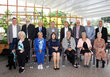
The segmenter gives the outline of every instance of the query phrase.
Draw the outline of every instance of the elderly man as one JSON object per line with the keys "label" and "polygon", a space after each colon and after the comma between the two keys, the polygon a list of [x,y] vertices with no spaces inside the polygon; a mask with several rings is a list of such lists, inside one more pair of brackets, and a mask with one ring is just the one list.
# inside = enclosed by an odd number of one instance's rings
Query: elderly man
{"label": "elderly man", "polygon": [[[30,46],[31,44],[33,48],[33,41],[35,37],[35,26],[34,25],[30,23],[30,19],[28,18],[26,18],[26,25],[25,23],[22,27],[22,31],[24,31],[26,35],[26,39],[29,39],[27,40],[31,42]],[[32,51],[28,51],[26,56],[27,56],[26,61],[27,63],[29,58],[31,63],[32,61]]]}
{"label": "elderly man", "polygon": [[80,26],[80,21],[78,20],[76,21],[76,25],[77,26],[73,27],[73,31],[72,35],[75,39],[76,43],[76,46],[78,41],[81,37],[83,36],[81,36],[82,32],[86,32],[84,27],[82,26]]}
{"label": "elderly man", "polygon": [[38,36],[38,32],[42,32],[43,34],[43,38],[47,39],[46,38],[46,29],[47,28],[43,27],[43,25],[42,21],[39,21],[38,24],[39,28],[38,26],[35,30],[36,34],[35,32],[36,39]]}
{"label": "elderly man", "polygon": [[104,27],[103,26],[103,22],[101,21],[99,21],[99,26],[100,27],[96,28],[95,34],[95,38],[97,38],[97,34],[98,32],[102,33],[102,37],[105,41],[106,45],[109,43],[107,43],[108,37],[108,33],[106,28]]}

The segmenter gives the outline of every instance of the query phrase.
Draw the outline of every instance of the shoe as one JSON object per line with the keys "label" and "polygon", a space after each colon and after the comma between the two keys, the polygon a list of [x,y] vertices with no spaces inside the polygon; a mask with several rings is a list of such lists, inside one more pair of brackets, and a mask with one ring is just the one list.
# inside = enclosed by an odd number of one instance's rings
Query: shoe
{"label": "shoe", "polygon": [[37,68],[40,69],[40,65],[39,64]]}
{"label": "shoe", "polygon": [[40,69],[43,69],[43,65],[40,65]]}
{"label": "shoe", "polygon": [[13,69],[11,68],[13,67],[9,67],[9,70]]}
{"label": "shoe", "polygon": [[22,71],[21,66],[19,69],[19,73],[23,72]]}
{"label": "shoe", "polygon": [[25,70],[23,69],[21,69],[21,73],[24,73]]}
{"label": "shoe", "polygon": [[7,64],[6,67],[9,67],[9,64]]}
{"label": "shoe", "polygon": [[56,68],[56,70],[59,70],[61,68]]}
{"label": "shoe", "polygon": [[53,69],[56,70],[58,69],[54,67]]}

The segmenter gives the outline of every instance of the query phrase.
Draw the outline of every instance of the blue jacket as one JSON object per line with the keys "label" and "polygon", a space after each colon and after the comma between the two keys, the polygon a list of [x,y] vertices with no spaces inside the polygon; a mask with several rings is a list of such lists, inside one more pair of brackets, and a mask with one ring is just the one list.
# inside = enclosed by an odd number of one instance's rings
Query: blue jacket
{"label": "blue jacket", "polygon": [[[34,46],[35,44],[34,48],[35,46],[35,53],[39,52],[39,41],[38,43],[39,38],[36,38],[34,44],[35,42]],[[43,45],[42,52],[45,52],[46,46],[46,41],[43,37],[44,40]]]}
{"label": "blue jacket", "polygon": [[85,26],[85,28],[87,36],[90,40],[95,38],[95,30],[93,26],[90,26],[90,32],[88,32],[88,26]]}

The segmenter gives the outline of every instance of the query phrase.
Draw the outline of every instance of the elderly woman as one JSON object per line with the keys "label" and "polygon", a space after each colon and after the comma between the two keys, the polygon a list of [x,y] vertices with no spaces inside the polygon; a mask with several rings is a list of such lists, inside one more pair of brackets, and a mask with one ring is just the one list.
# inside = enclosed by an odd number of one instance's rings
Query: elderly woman
{"label": "elderly woman", "polygon": [[71,32],[69,31],[67,31],[66,36],[67,37],[63,38],[62,45],[65,51],[65,53],[67,56],[68,62],[69,60],[71,64],[72,63],[73,66],[76,67],[77,67],[75,64],[75,49],[76,45],[75,41],[73,37],[71,37]]}
{"label": "elderly woman", "polygon": [[96,57],[96,66],[98,69],[99,65],[99,60],[102,60],[102,68],[104,68],[106,59],[106,55],[105,50],[106,47],[104,39],[101,38],[102,34],[98,32],[97,35],[97,37],[94,42],[94,46]]}
{"label": "elderly woman", "polygon": [[60,43],[58,39],[57,40],[56,35],[54,31],[53,33],[52,33],[50,38],[51,38],[48,42],[48,46],[49,50],[52,54],[53,56],[54,66],[54,70],[59,70],[59,66],[60,54]]}
{"label": "elderly woman", "polygon": [[80,48],[81,52],[79,53],[84,55],[84,67],[89,67],[89,66],[91,55],[92,51],[91,53],[91,49],[92,45],[91,47],[91,41],[86,37],[86,33],[84,31],[82,34],[82,38],[79,39],[77,47]]}
{"label": "elderly woman", "polygon": [[38,32],[38,38],[35,39],[35,51],[37,59],[38,65],[38,69],[43,69],[44,60],[46,47],[46,41],[43,37],[43,33],[42,32]]}
{"label": "elderly woman", "polygon": [[18,34],[19,38],[16,48],[17,50],[16,51],[18,60],[19,68],[19,73],[21,73],[25,71],[24,68],[25,64],[26,60],[25,62],[26,58],[26,55],[29,50],[30,52],[30,45],[28,40],[26,39],[25,38],[25,33],[22,31],[21,30]]}

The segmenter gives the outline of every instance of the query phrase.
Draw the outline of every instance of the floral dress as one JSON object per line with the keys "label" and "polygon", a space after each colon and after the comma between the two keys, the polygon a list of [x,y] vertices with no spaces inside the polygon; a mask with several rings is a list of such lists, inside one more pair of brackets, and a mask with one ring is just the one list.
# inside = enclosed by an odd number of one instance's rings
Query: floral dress
{"label": "floral dress", "polygon": [[100,40],[96,39],[95,39],[94,43],[94,47],[96,56],[96,59],[101,60],[102,60],[106,61],[107,59],[107,57],[105,51],[106,46],[105,43],[104,39],[101,38]]}

